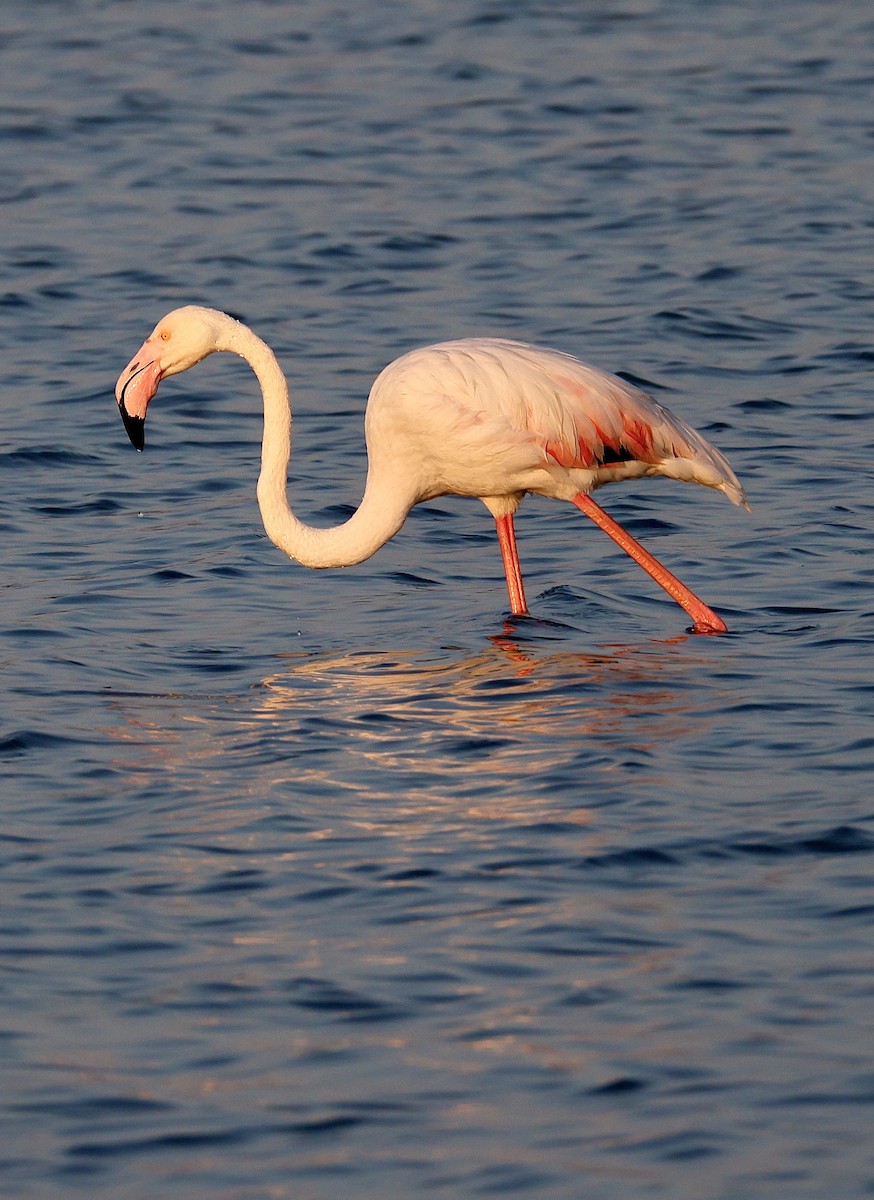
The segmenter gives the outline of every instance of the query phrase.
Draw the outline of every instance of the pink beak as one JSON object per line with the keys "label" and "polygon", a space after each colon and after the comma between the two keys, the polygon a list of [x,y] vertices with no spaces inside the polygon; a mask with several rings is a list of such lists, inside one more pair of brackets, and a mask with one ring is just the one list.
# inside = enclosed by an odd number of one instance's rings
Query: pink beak
{"label": "pink beak", "polygon": [[157,360],[158,356],[157,348],[147,340],[121,374],[116,384],[115,393],[124,425],[133,446],[140,452],[144,447],[144,423],[149,402],[155,394],[162,377],[162,370]]}

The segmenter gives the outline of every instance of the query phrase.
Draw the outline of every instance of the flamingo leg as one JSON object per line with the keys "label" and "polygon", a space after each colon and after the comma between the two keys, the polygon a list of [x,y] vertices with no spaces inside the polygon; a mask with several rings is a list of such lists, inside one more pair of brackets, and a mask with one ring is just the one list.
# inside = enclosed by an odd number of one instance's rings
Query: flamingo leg
{"label": "flamingo leg", "polygon": [[505,572],[512,614],[518,616],[529,614],[525,598],[523,582],[516,544],[513,515],[509,514],[501,517],[495,517],[496,528]]}
{"label": "flamingo leg", "polygon": [[573,498],[572,503],[593,521],[640,565],[691,617],[697,632],[708,633],[722,633],[728,631],[725,622],[716,614],[647,550],[602,508],[587,495],[579,494]]}

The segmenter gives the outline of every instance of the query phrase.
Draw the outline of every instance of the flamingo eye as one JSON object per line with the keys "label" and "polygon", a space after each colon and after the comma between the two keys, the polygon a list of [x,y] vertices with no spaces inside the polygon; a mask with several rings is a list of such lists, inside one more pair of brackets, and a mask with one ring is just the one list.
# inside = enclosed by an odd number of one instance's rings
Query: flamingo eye
{"label": "flamingo eye", "polygon": [[161,341],[166,342],[170,340],[171,335],[169,331],[164,330],[160,332],[159,337]]}

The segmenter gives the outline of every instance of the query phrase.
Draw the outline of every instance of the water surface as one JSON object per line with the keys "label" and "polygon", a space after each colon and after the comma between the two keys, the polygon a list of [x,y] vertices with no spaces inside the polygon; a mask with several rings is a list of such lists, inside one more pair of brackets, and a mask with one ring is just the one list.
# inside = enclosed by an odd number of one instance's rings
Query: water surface
{"label": "water surface", "polygon": [[[1,1195],[246,1200],[516,1195],[559,1200],[760,1200],[872,1195],[872,850],[872,231],[874,24],[868,4],[639,2],[298,4],[9,2],[2,12],[0,243],[4,703],[0,905]],[[311,573],[287,561],[263,536],[254,495],[261,421],[256,384],[239,363],[215,358],[160,390],[141,457],[128,446],[110,391],[120,369],[166,309],[194,301],[238,313],[274,346],[295,387],[294,504],[315,524],[344,520],[362,494],[364,398],[380,367],[412,345],[481,332],[553,344],[637,379],[724,449],[750,492],[751,515],[706,491],[658,480],[602,491],[603,503],[729,621],[726,637],[691,636],[685,615],[572,507],[529,498],[517,523],[533,618],[511,621],[491,519],[478,503],[445,498],[416,510],[393,543],[356,569]]]}

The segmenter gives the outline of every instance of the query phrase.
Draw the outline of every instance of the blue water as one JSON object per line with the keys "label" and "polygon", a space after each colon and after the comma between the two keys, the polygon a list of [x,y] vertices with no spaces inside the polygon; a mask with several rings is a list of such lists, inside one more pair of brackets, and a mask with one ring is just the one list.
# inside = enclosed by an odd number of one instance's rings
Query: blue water
{"label": "blue water", "polygon": [[[7,0],[0,15],[0,268],[3,777],[0,844],[0,1195],[18,1198],[309,1200],[514,1196],[551,1200],[853,1200],[874,1194],[874,804],[872,491],[874,274],[874,23],[869,0],[766,4],[756,0],[381,0],[374,2]],[[528,499],[516,522],[533,618],[511,621],[492,521],[478,502],[443,499],[415,510],[400,536],[365,565],[314,573],[287,561],[263,535],[254,494],[261,420],[255,380],[224,356],[163,385],[150,413],[146,454],[130,449],[111,394],[116,376],[164,311],[190,301],[232,310],[273,344],[295,387],[294,506],[313,523],[334,524],[352,512],[364,487],[363,406],[372,378],[404,349],[438,339],[488,333],[555,345],[637,379],[722,448],[749,490],[751,515],[707,490],[657,480],[604,490],[602,502],[729,622],[726,637],[690,636],[687,617],[571,506]]]}

